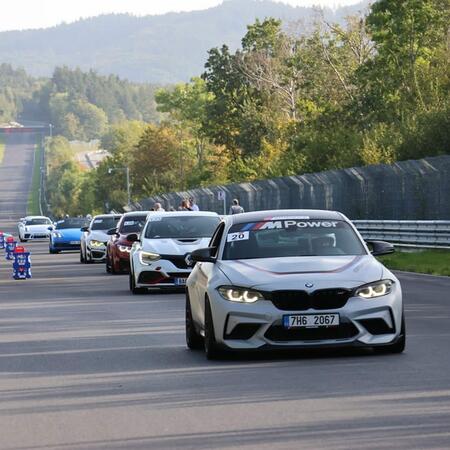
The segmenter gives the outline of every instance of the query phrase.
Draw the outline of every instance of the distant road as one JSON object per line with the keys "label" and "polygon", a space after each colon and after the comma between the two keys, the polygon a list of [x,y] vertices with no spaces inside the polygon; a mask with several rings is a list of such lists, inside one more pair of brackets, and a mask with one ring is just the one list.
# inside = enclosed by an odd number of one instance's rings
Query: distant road
{"label": "distant road", "polygon": [[14,134],[5,134],[5,152],[3,161],[0,165],[0,230],[5,231],[16,231],[17,220],[25,215],[28,201],[28,194],[32,180],[35,137],[34,133],[16,133]]}
{"label": "distant road", "polygon": [[[201,352],[189,352],[184,345],[184,296],[180,294],[129,295],[127,276],[106,275],[103,265],[80,265],[77,254],[48,255],[48,243],[26,243],[33,256],[33,280],[12,281],[10,266],[0,257],[0,450],[119,450],[190,449],[195,450],[234,449],[379,449],[450,448],[450,278],[400,274],[406,299],[407,349],[403,355],[374,355],[370,352],[304,352],[274,355],[243,355],[214,362],[207,361]],[[7,170],[0,171],[1,206],[7,205],[8,213],[1,212],[0,227],[23,214],[27,197],[24,183],[31,173],[31,143],[30,139],[8,144],[9,166],[17,172],[13,178]]]}

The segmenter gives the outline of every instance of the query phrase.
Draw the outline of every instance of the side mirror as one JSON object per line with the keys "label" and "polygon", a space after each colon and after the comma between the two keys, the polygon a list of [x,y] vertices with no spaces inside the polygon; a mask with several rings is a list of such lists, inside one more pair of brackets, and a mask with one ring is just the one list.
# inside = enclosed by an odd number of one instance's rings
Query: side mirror
{"label": "side mirror", "polygon": [[50,231],[53,231],[54,227],[53,226],[49,226],[47,229]]}
{"label": "side mirror", "polygon": [[89,227],[85,226],[87,227],[82,227],[80,230],[83,232],[89,232]]}
{"label": "side mirror", "polygon": [[379,256],[384,255],[391,254],[395,252],[395,249],[393,245],[387,242],[383,241],[376,241],[375,241],[370,240],[365,242],[368,246],[373,256]]}
{"label": "side mirror", "polygon": [[108,230],[106,234],[110,236],[117,235],[118,233],[116,228],[114,228],[109,230]]}
{"label": "side mirror", "polygon": [[190,254],[190,258],[194,263],[199,262],[209,262],[214,263],[216,262],[216,258],[212,256],[216,249],[213,247],[209,247],[207,248],[197,249]]}
{"label": "side mirror", "polygon": [[134,233],[127,235],[126,239],[130,242],[133,243],[139,241],[139,235],[137,233]]}

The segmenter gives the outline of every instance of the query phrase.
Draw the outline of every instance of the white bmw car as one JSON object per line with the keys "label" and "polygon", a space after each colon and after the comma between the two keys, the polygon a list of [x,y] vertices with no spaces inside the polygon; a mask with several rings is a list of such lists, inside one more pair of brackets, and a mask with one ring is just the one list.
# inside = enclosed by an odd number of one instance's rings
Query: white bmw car
{"label": "white bmw car", "polygon": [[197,249],[207,246],[220,220],[216,213],[207,212],[181,211],[183,212],[156,212],[150,215],[141,234],[131,234],[127,236],[128,241],[133,242],[130,257],[130,266],[129,281],[131,293],[137,294],[145,292],[149,288],[165,288],[184,287],[187,279],[192,269],[186,262],[186,256]]}
{"label": "white bmw car", "polygon": [[394,252],[393,245],[380,241],[364,242],[357,230],[347,218],[339,212],[311,210],[285,210],[247,213],[226,217],[217,228],[208,247],[191,253],[191,258],[196,264],[187,282],[186,299],[186,338],[188,347],[192,349],[204,347],[208,358],[215,358],[224,350],[253,350],[269,348],[292,348],[347,346],[360,346],[373,347],[395,353],[403,352],[405,345],[405,325],[401,287],[397,278],[373,256]]}
{"label": "white bmw car", "polygon": [[108,231],[116,228],[121,216],[120,214],[105,214],[94,216],[88,227],[81,228],[82,232],[80,246],[80,262],[86,264],[98,262],[102,262],[106,260],[106,253],[107,243],[110,238]]}
{"label": "white bmw car", "polygon": [[18,224],[18,230],[19,238],[21,242],[25,242],[29,240],[38,239],[48,239],[54,226],[50,218],[43,216],[26,216],[28,217],[21,218]]}

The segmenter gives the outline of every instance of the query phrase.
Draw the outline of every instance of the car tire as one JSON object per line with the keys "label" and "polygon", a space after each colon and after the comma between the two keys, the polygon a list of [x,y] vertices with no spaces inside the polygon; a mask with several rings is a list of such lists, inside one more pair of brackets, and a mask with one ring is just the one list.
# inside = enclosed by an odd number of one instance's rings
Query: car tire
{"label": "car tire", "polygon": [[191,350],[198,350],[203,348],[204,344],[202,336],[196,331],[192,315],[190,300],[187,288],[186,290],[185,316],[185,329],[186,343],[187,347]]}
{"label": "car tire", "polygon": [[205,301],[205,331],[204,346],[206,358],[210,360],[218,359],[221,355],[221,351],[218,347],[215,337],[214,330],[214,326],[211,308],[208,298]]}
{"label": "car tire", "polygon": [[379,347],[375,349],[377,353],[385,354],[386,353],[397,354],[401,353],[405,350],[406,344],[406,331],[405,320],[404,315],[402,315],[401,330],[399,339],[394,343]]}
{"label": "car tire", "polygon": [[107,273],[112,273],[111,265],[110,263],[110,259],[108,254],[107,252],[105,264],[105,268]]}
{"label": "car tire", "polygon": [[80,248],[80,263],[84,264],[82,263],[84,263],[84,258],[82,250]]}
{"label": "car tire", "polygon": [[114,259],[111,259],[110,262],[110,273],[114,275],[117,275],[119,273],[115,268],[115,266]]}
{"label": "car tire", "polygon": [[49,254],[58,254],[59,252],[59,251],[49,248]]}
{"label": "car tire", "polygon": [[140,288],[136,287],[135,283],[134,276],[133,272],[130,270],[129,279],[129,288],[133,295],[141,295],[145,293],[146,291],[146,289],[144,288]]}

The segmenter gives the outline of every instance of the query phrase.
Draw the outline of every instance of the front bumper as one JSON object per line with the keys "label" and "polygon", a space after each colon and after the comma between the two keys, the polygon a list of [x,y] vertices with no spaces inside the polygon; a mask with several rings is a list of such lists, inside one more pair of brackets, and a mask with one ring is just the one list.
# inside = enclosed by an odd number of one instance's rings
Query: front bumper
{"label": "front bumper", "polygon": [[23,239],[29,240],[40,239],[49,239],[50,235],[50,233],[43,233],[38,232],[34,233],[35,232],[25,232],[23,235]]}
{"label": "front bumper", "polygon": [[[323,310],[310,309],[303,311],[287,311],[276,308],[272,302],[267,300],[257,302],[253,304],[243,304],[231,302],[223,299],[217,291],[209,292],[210,301],[214,324],[215,336],[217,343],[227,348],[237,350],[244,350],[272,348],[286,348],[339,347],[365,346],[369,347],[389,344],[394,342],[400,337],[403,309],[401,293],[401,289],[394,289],[391,293],[378,299],[366,300],[352,296],[342,308]],[[338,313],[340,318],[340,325],[336,327],[304,328],[294,328],[288,329],[283,327],[283,316],[287,315],[308,314],[326,314],[329,313]]]}
{"label": "front bumper", "polygon": [[71,250],[75,251],[80,250],[80,241],[70,241],[56,240],[52,240],[50,244],[50,248],[51,250],[60,251],[71,251]]}
{"label": "front bumper", "polygon": [[116,270],[120,271],[121,272],[129,272],[130,268],[130,253],[125,251],[126,252],[120,251],[117,247],[115,248],[109,248],[108,251],[111,258],[112,262],[115,266]]}
{"label": "front bumper", "polygon": [[191,272],[191,268],[177,267],[172,261],[161,259],[149,265],[134,262],[134,274],[136,287],[174,288],[175,287],[184,287],[185,283]]}
{"label": "front bumper", "polygon": [[91,247],[88,244],[87,249],[87,259],[94,262],[104,262],[106,259],[106,245],[105,245],[101,247]]}

